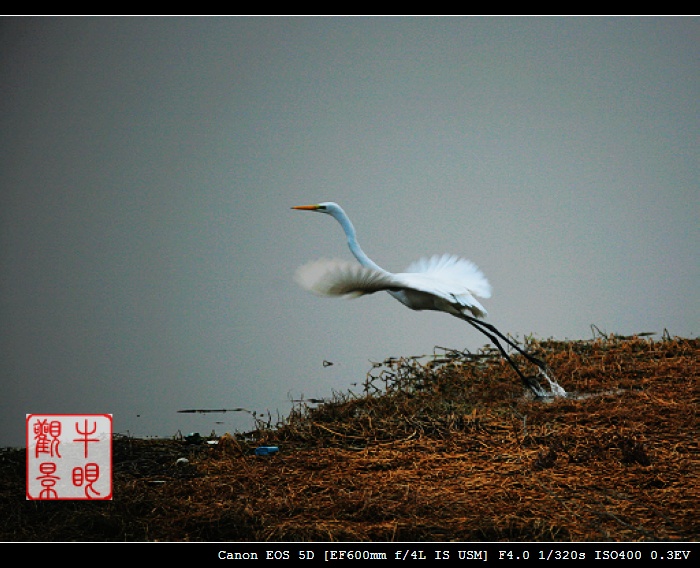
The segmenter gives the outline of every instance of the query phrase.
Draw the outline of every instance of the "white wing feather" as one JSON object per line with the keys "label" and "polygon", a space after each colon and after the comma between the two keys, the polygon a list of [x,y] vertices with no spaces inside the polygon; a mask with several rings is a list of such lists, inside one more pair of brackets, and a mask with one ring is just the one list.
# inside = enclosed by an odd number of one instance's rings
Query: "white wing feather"
{"label": "white wing feather", "polygon": [[295,279],[300,286],[319,295],[332,296],[359,296],[399,288],[403,285],[390,273],[364,267],[354,262],[338,260],[321,259],[302,266],[296,272]]}
{"label": "white wing feather", "polygon": [[491,288],[490,284],[480,269],[471,261],[449,254],[444,254],[421,259],[410,264],[405,273],[418,273],[430,276],[453,289],[451,293],[458,295],[464,291],[480,297],[487,298],[491,297]]}

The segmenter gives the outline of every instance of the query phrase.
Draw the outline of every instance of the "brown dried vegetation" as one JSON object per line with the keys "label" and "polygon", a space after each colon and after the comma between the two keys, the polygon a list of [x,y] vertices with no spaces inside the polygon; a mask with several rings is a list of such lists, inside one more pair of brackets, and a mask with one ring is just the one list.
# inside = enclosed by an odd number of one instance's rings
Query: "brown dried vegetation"
{"label": "brown dried vegetation", "polygon": [[[698,455],[698,339],[621,337],[609,336],[587,341],[545,341],[528,343],[551,366],[560,384],[576,397],[544,402],[527,397],[513,371],[491,352],[472,354],[448,351],[425,364],[414,358],[389,360],[369,371],[362,395],[344,394],[316,407],[299,404],[280,428],[257,430],[254,443],[238,434],[224,436],[215,447],[174,440],[114,439],[114,500],[109,502],[35,502],[24,500],[24,451],[0,453],[0,539],[7,540],[324,541],[696,541],[700,535]],[[255,456],[252,449],[261,443],[279,445],[280,452],[269,456]],[[188,457],[189,465],[176,466],[178,457]]]}

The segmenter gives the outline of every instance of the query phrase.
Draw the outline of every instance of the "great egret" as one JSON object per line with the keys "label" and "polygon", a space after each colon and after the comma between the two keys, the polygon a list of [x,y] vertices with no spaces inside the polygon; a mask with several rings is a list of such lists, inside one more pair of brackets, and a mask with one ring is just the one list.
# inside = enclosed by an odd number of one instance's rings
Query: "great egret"
{"label": "great egret", "polygon": [[479,268],[472,262],[450,254],[438,255],[412,263],[404,273],[391,273],[378,266],[364,253],[357,240],[354,226],[345,212],[336,202],[325,202],[318,204],[291,207],[291,209],[313,211],[327,214],[336,219],[344,230],[350,250],[359,262],[359,265],[342,260],[319,260],[300,267],[296,274],[296,280],[303,287],[320,295],[335,296],[359,296],[385,290],[403,304],[414,310],[433,310],[445,312],[466,321],[489,338],[516,372],[522,381],[538,398],[547,396],[536,378],[525,376],[510,357],[499,341],[501,339],[535,365],[549,381],[554,393],[560,396],[566,392],[548,376],[548,367],[544,362],[526,352],[491,325],[481,320],[488,314],[474,296],[488,298],[491,294],[491,286]]}

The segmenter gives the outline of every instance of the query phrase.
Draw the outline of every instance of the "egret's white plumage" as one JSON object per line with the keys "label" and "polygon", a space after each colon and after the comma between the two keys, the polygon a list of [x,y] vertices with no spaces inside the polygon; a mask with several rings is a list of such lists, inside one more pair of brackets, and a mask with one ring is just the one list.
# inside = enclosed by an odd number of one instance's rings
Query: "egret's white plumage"
{"label": "egret's white plumage", "polygon": [[358,243],[354,226],[342,208],[334,202],[325,202],[315,205],[297,206],[292,209],[316,211],[327,214],[335,218],[344,230],[349,248],[360,264],[339,260],[316,260],[297,269],[296,280],[301,286],[317,294],[331,296],[359,296],[380,291],[386,291],[409,308],[416,310],[430,310],[443,311],[465,320],[492,340],[503,356],[515,370],[526,386],[538,396],[546,396],[538,382],[532,377],[525,377],[500,344],[497,337],[503,340],[537,366],[553,386],[565,391],[548,377],[546,364],[525,352],[491,325],[481,321],[488,313],[475,297],[489,298],[491,294],[491,286],[481,271],[473,262],[448,254],[421,259],[413,263],[403,273],[391,273],[380,267],[366,255]]}
{"label": "egret's white plumage", "polygon": [[319,295],[354,297],[386,290],[405,305],[416,310],[436,310],[449,312],[455,315],[467,312],[479,318],[486,317],[486,310],[473,296],[490,297],[490,285],[474,263],[448,255],[421,260],[411,265],[406,272],[393,274],[341,260],[317,260],[301,267],[297,270],[296,279],[301,286]]}

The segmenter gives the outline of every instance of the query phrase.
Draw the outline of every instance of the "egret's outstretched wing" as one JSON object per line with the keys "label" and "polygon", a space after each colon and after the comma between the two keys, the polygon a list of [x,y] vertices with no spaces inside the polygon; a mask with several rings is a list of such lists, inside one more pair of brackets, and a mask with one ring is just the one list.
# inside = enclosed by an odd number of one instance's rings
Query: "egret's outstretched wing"
{"label": "egret's outstretched wing", "polygon": [[[461,270],[450,270],[451,262],[449,258],[433,262],[425,260],[428,271],[396,274],[340,260],[320,260],[304,265],[297,270],[296,279],[301,286],[319,295],[355,297],[380,291],[387,291],[407,306],[416,310],[441,310],[457,315],[466,311],[477,317],[486,317],[486,310],[474,297],[472,291],[456,278],[465,273],[464,264]],[[462,261],[470,266],[471,281],[483,291],[487,291],[488,284],[482,276],[482,281],[478,281],[473,272],[480,273],[476,267],[467,261]],[[435,270],[429,269],[438,266]]]}
{"label": "egret's outstretched wing", "polygon": [[404,285],[390,273],[362,266],[354,262],[338,260],[321,259],[302,266],[296,272],[295,279],[300,286],[319,295],[334,296],[359,296],[380,291],[396,290]]}
{"label": "egret's outstretched wing", "polygon": [[421,259],[409,265],[405,273],[418,273],[429,277],[432,281],[441,283],[443,290],[449,289],[449,293],[453,295],[467,294],[487,298],[491,297],[491,286],[481,270],[471,261],[449,254],[444,254]]}

